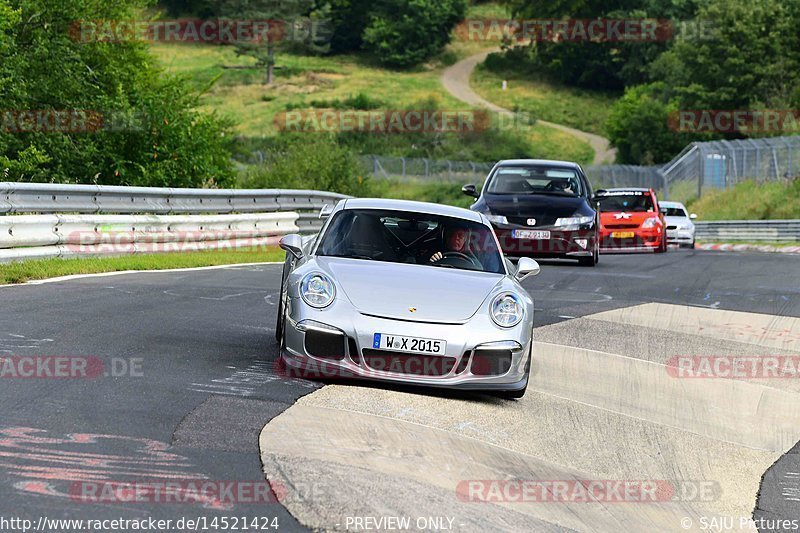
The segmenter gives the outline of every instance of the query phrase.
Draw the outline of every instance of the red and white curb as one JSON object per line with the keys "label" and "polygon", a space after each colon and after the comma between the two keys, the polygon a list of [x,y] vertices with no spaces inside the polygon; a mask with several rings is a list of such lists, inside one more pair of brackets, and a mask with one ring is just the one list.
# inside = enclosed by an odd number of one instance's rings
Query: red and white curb
{"label": "red and white curb", "polygon": [[715,251],[738,252],[768,252],[794,254],[800,254],[800,246],[788,246],[782,247],[767,245],[745,244],[722,244],[708,243],[706,244],[698,244],[695,249]]}

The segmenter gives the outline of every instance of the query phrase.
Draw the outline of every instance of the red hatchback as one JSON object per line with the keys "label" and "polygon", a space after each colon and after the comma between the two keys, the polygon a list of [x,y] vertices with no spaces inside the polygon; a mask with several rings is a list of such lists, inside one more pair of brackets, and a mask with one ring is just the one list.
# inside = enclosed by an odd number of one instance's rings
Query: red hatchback
{"label": "red hatchback", "polygon": [[600,247],[602,252],[651,252],[662,253],[667,251],[666,227],[660,210],[655,192],[651,189],[637,188],[598,190],[593,201],[600,206]]}

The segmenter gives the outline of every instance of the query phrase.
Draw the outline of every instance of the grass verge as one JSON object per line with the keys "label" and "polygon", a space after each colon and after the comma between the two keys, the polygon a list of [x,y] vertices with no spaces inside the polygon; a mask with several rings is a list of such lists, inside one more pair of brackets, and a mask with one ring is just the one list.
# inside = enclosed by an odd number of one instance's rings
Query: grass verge
{"label": "grass verge", "polygon": [[753,181],[745,181],[731,188],[718,190],[705,188],[701,198],[694,200],[687,204],[687,208],[696,213],[701,220],[709,221],[718,220],[767,220],[800,219],[800,179],[796,179],[790,182],[783,181],[777,182],[760,183]]}
{"label": "grass verge", "polygon": [[[472,76],[471,85],[476,92],[488,100],[507,109],[528,112],[539,119],[571,127],[600,135],[605,135],[605,124],[617,95],[554,84],[546,81],[531,79],[531,75],[507,70],[499,72],[490,71],[483,65],[479,65]],[[502,89],[502,80],[509,82],[507,90]]]}
{"label": "grass verge", "polygon": [[284,260],[284,251],[276,247],[262,248],[245,248],[238,250],[206,251],[154,254],[116,257],[53,259],[32,260],[0,264],[0,284],[12,284],[35,280],[79,274],[87,274],[134,270],[160,270],[249,263],[280,261]]}

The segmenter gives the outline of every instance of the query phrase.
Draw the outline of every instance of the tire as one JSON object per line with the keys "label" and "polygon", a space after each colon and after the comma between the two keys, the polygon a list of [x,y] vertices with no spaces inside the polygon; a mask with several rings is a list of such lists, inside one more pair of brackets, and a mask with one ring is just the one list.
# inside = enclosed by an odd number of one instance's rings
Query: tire
{"label": "tire", "polygon": [[289,268],[288,257],[284,264],[281,281],[278,306],[277,311],[277,316],[275,334],[275,338],[279,345],[282,345],[285,328],[285,312],[283,299],[284,289]]}
{"label": "tire", "polygon": [[532,347],[529,356],[528,362],[526,366],[526,370],[528,379],[524,387],[520,390],[500,391],[494,393],[495,396],[501,398],[501,399],[514,400],[522,398],[525,395],[529,381],[532,362]]}
{"label": "tire", "polygon": [[505,391],[497,392],[495,395],[501,399],[512,400],[520,399],[525,395],[527,387],[527,383],[525,387],[517,391]]}
{"label": "tire", "polygon": [[695,249],[696,247],[696,243],[694,239],[690,245],[690,249]]}
{"label": "tire", "polygon": [[585,258],[579,258],[578,262],[580,266],[591,267],[595,267],[599,261],[599,245],[596,245],[593,253],[591,257]]}
{"label": "tire", "polygon": [[661,243],[660,243],[659,247],[654,251],[657,253],[666,253],[667,251],[667,247],[668,247],[666,238],[662,235]]}

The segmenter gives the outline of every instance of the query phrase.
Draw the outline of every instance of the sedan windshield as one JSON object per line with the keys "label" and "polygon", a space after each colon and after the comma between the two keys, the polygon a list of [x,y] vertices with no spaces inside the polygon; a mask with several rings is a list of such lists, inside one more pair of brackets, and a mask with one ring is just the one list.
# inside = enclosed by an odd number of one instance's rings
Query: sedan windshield
{"label": "sedan windshield", "polygon": [[337,213],[320,241],[317,251],[318,256],[341,257],[377,261],[414,264],[496,273],[504,273],[503,261],[491,228],[483,224],[457,218],[419,213],[385,210],[344,210]]}
{"label": "sedan windshield", "polygon": [[606,195],[601,195],[596,197],[596,201],[599,203],[601,212],[654,212],[654,207],[653,200],[649,193],[638,192],[621,193],[610,193]]}
{"label": "sedan windshield", "polygon": [[498,167],[490,179],[486,192],[493,194],[548,194],[568,196],[583,196],[583,188],[581,180],[576,170],[564,167],[557,167],[538,165],[511,165]]}
{"label": "sedan windshield", "polygon": [[686,212],[683,208],[675,207],[667,207],[665,210],[665,216],[678,217],[688,218],[688,214]]}

